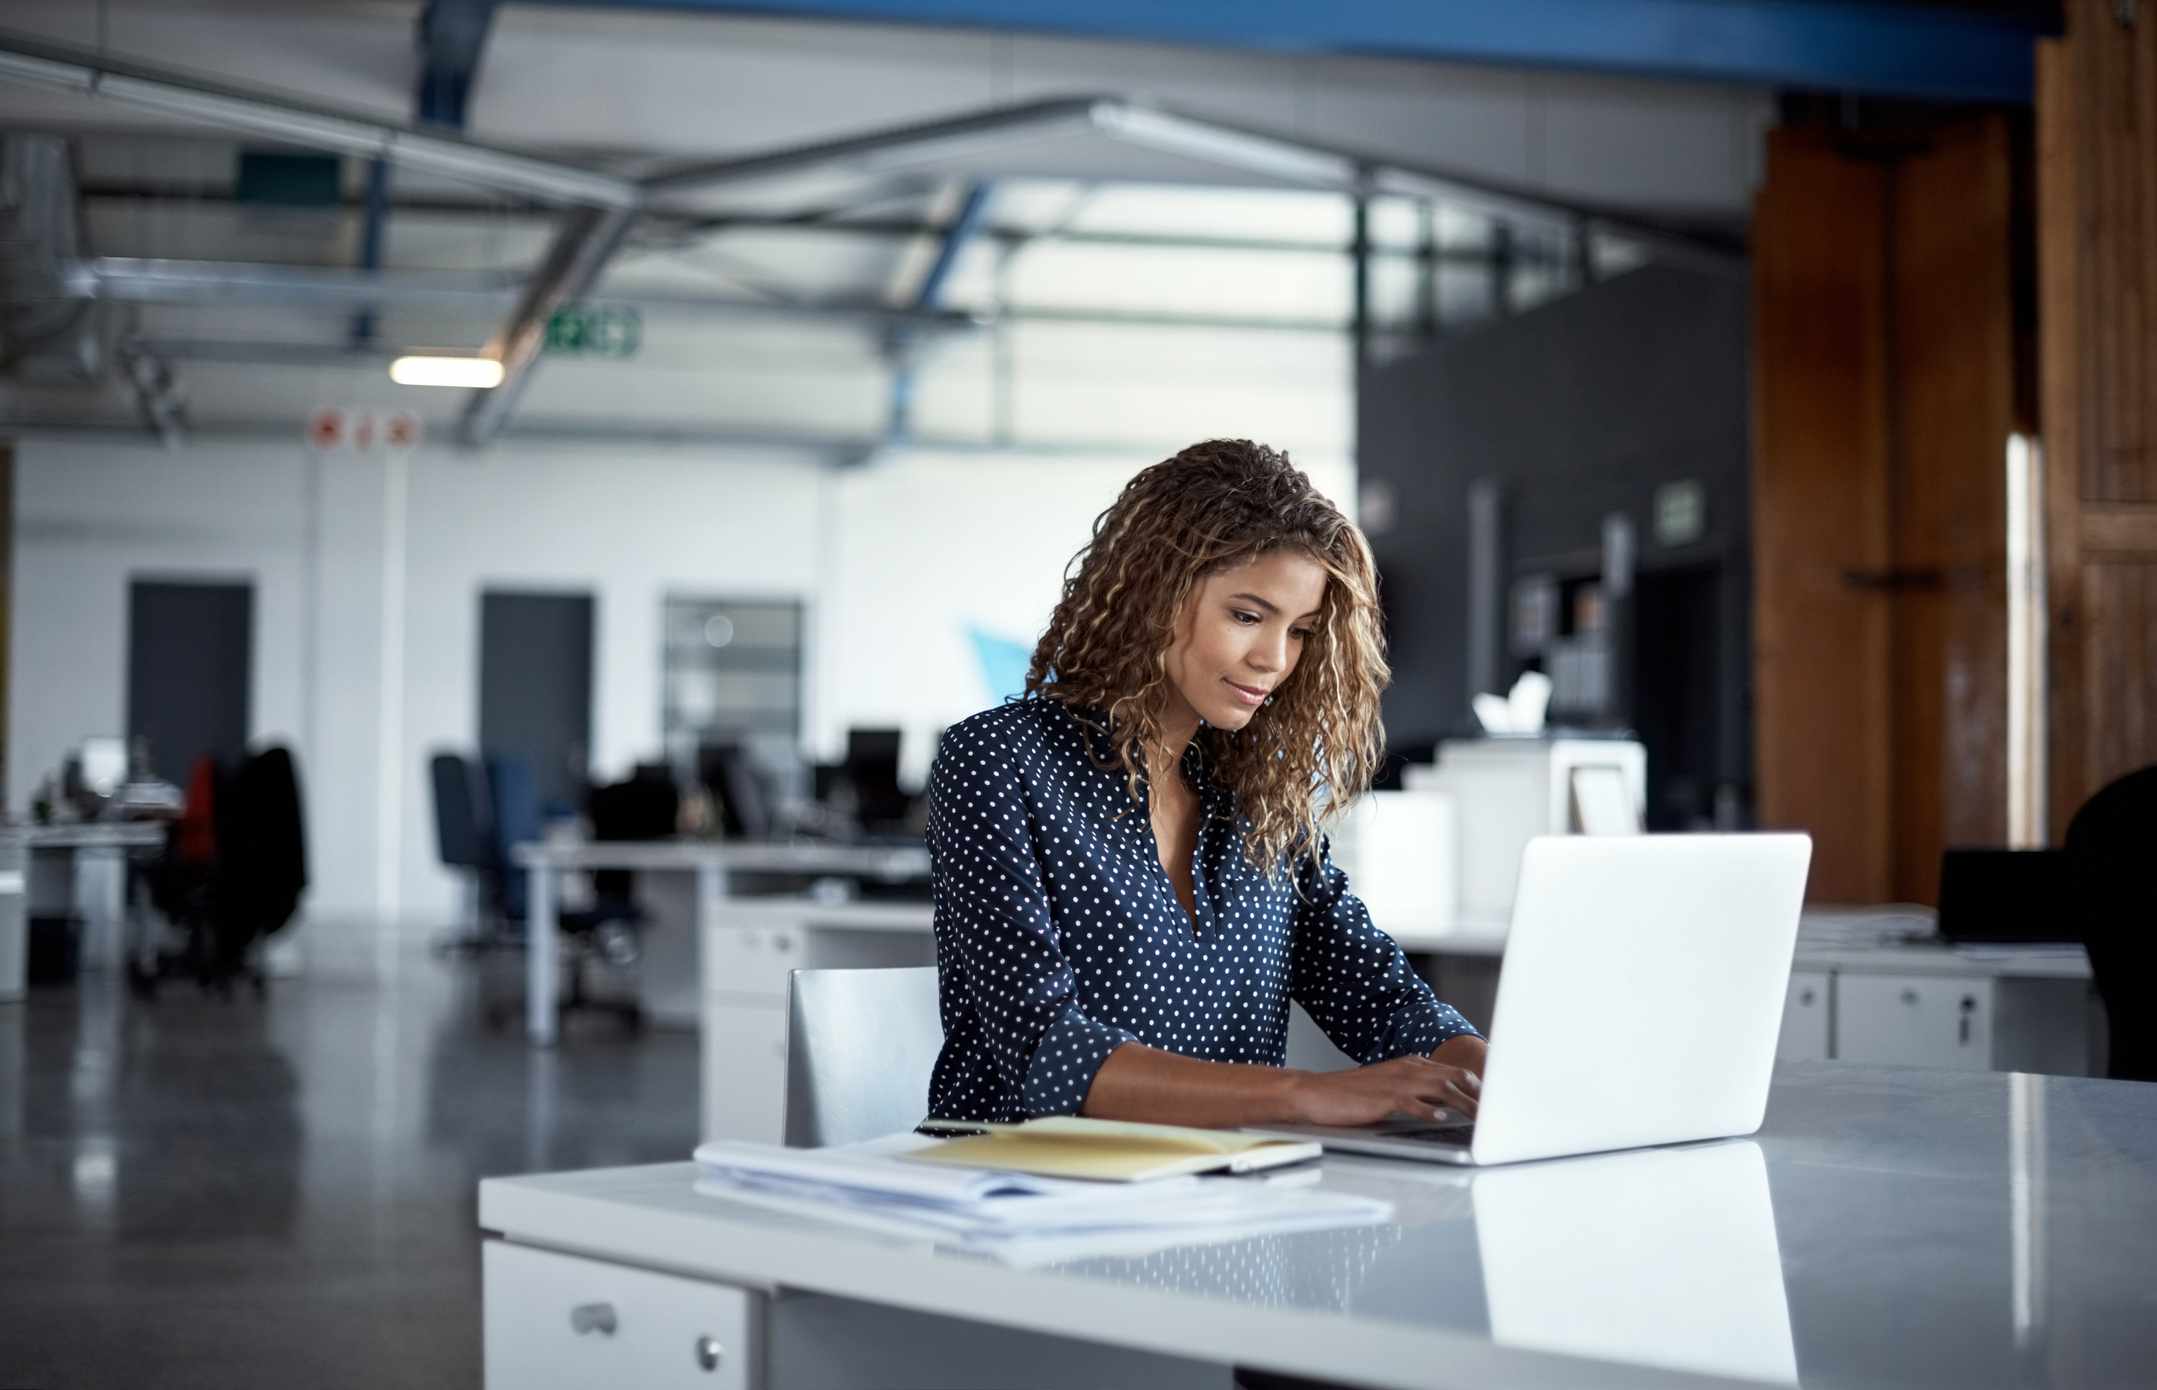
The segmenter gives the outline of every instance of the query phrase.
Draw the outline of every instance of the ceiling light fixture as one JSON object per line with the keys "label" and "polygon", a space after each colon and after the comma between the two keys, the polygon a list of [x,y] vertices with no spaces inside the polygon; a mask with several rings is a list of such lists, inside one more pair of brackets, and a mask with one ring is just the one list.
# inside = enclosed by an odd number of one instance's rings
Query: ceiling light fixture
{"label": "ceiling light fixture", "polygon": [[395,359],[390,366],[391,379],[401,385],[488,389],[501,385],[504,374],[503,363],[490,357],[434,355],[409,355]]}

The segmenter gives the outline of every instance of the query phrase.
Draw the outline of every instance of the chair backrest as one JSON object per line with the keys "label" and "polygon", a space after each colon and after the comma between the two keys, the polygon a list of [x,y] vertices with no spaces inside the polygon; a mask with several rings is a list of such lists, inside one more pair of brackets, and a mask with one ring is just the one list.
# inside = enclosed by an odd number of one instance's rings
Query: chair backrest
{"label": "chair backrest", "polygon": [[803,1147],[849,1143],[910,1129],[926,1116],[930,1077],[943,1042],[935,967],[797,970],[790,975],[784,1140],[788,1146]]}
{"label": "chair backrest", "polygon": [[491,825],[491,868],[498,880],[496,894],[502,915],[513,921],[523,921],[526,915],[527,875],[515,867],[510,853],[516,844],[540,840],[542,833],[539,794],[530,765],[518,757],[492,756],[485,759],[485,782]]}
{"label": "chair backrest", "polygon": [[479,774],[470,761],[455,753],[441,752],[432,756],[429,763],[439,859],[445,866],[478,869],[491,866],[491,829],[485,824],[485,802]]}
{"label": "chair backrest", "polygon": [[2106,1005],[2109,1027],[2108,1075],[2116,1079],[2157,1081],[2157,869],[2157,765],[2118,778],[2097,792],[2077,811],[2066,832],[2065,845],[2073,878],[2075,903],[2097,990]]}

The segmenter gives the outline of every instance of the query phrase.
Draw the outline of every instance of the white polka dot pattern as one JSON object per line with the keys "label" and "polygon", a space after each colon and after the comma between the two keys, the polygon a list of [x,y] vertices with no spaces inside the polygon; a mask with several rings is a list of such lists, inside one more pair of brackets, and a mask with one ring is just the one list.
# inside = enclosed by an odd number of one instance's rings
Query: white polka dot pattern
{"label": "white polka dot pattern", "polygon": [[943,1045],[931,1082],[929,1114],[941,1118],[1000,1121],[1078,1111],[1101,1064],[1117,1046],[1134,1041],[1204,1060],[1283,1066],[1290,998],[1301,1004],[1342,1051],[1364,1063],[1424,1051],[1473,1029],[1457,1011],[1437,1000],[1392,940],[1375,927],[1321,840],[1321,864],[1299,868],[1300,898],[1285,873],[1270,881],[1242,856],[1248,822],[1234,813],[1233,795],[1209,778],[1198,742],[1187,749],[1181,770],[1199,792],[1201,819],[1194,869],[1196,929],[1161,865],[1147,805],[1131,803],[1122,771],[1096,766],[1109,744],[1056,703],[1034,698],[1008,703],[953,725],[944,735],[930,782],[927,842],[932,857]]}

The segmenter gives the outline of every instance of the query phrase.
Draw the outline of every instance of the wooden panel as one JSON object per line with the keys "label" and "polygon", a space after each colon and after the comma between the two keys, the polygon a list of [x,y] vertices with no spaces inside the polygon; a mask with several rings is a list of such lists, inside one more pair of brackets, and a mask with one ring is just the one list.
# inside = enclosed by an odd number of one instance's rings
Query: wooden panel
{"label": "wooden panel", "polygon": [[1754,209],[1753,404],[1756,734],[1760,813],[1764,825],[1809,829],[1816,841],[1809,893],[1820,900],[1878,901],[1889,895],[1892,874],[1890,634],[1888,606],[1878,593],[1845,582],[1850,572],[1879,573],[1892,567],[1888,478],[1885,216],[1888,178],[1881,165],[1847,159],[1812,133],[1776,131],[1769,136],[1768,175]]}
{"label": "wooden panel", "polygon": [[2143,562],[2095,562],[2085,566],[2082,577],[2090,630],[2104,637],[2089,647],[2088,706],[2080,725],[2083,757],[2099,782],[2157,761],[2157,642],[2150,630],[2157,621],[2157,555]]}
{"label": "wooden panel", "polygon": [[2006,443],[2014,427],[2011,144],[2005,118],[1995,117],[1952,129],[1898,167],[1893,183],[1891,376],[1894,394],[1893,525],[1898,568],[1915,581],[1893,598],[1895,900],[1930,902],[1937,890],[1940,851],[1948,845],[2003,845],[2007,832]]}
{"label": "wooden panel", "polygon": [[2110,0],[2066,0],[2066,36],[2039,45],[2037,103],[2043,433],[2046,440],[2052,836],[2057,839],[2080,802],[2111,778],[2157,760],[2157,657],[2148,628],[2157,620],[2157,530],[2147,504],[2157,501],[2157,18],[2144,6],[2136,23],[2122,23]]}

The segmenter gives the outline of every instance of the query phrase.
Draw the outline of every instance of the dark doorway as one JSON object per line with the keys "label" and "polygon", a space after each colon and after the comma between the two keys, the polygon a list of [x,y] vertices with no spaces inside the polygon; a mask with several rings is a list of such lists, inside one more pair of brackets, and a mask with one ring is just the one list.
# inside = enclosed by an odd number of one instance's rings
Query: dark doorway
{"label": "dark doorway", "polygon": [[578,807],[582,804],[591,726],[593,599],[589,594],[486,592],[481,595],[479,736],[486,757],[514,757],[529,766],[541,806]]}
{"label": "dark doorway", "polygon": [[131,740],[145,740],[152,772],[183,787],[194,764],[205,754],[233,762],[245,751],[251,716],[253,584],[133,580],[130,587],[129,608],[127,730]]}
{"label": "dark doorway", "polygon": [[1634,654],[1631,722],[1647,752],[1647,830],[1660,832],[1696,829],[1714,820],[1721,728],[1718,675],[1725,638],[1720,625],[1721,572],[1715,565],[1701,565],[1637,573],[1633,597]]}

